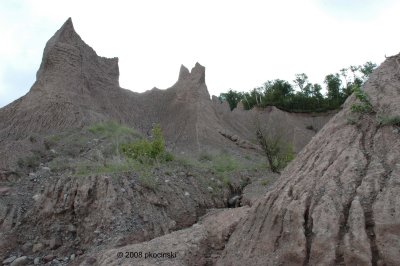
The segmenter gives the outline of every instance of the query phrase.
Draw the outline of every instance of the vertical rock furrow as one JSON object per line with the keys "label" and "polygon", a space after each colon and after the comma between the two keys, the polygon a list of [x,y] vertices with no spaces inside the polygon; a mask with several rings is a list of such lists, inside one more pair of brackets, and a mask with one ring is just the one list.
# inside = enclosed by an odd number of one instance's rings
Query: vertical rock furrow
{"label": "vertical rock furrow", "polygon": [[[257,211],[250,210],[248,219],[243,220],[232,235],[222,256],[219,261],[219,265],[343,265],[400,265],[400,258],[400,166],[400,139],[399,130],[395,124],[379,125],[380,119],[384,118],[390,121],[400,116],[400,95],[397,88],[400,84],[396,61],[399,55],[386,60],[372,75],[363,87],[374,109],[374,114],[361,114],[352,112],[352,105],[360,102],[355,95],[348,98],[341,111],[326,124],[282,174],[269,195],[279,195],[275,201],[265,201]],[[246,238],[241,229],[254,230],[257,220],[264,220],[263,232],[259,232],[258,243],[252,243],[252,251],[250,257],[247,244],[253,240]],[[299,195],[310,195],[306,202],[299,200]],[[348,123],[348,118],[357,119],[356,125]],[[239,250],[232,244],[242,241]],[[270,248],[268,241],[272,241],[274,248]],[[290,196],[282,191],[291,191]],[[301,228],[302,234],[299,234],[297,228]]]}

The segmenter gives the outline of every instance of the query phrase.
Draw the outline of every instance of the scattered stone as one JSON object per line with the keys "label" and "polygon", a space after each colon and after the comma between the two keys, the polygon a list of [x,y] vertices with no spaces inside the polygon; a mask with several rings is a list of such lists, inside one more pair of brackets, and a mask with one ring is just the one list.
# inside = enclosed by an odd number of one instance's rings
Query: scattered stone
{"label": "scattered stone", "polygon": [[182,171],[178,173],[178,176],[185,176],[185,173]]}
{"label": "scattered stone", "polygon": [[22,256],[18,258],[13,261],[10,265],[11,266],[20,266],[27,265],[29,262],[29,260],[27,256]]}
{"label": "scattered stone", "polygon": [[41,260],[41,258],[40,257],[36,257],[34,260],[34,265],[39,265]]}
{"label": "scattered stone", "polygon": [[43,172],[44,171],[48,171],[49,172],[52,170],[48,167],[42,167]]}
{"label": "scattered stone", "polygon": [[30,253],[32,251],[32,247],[33,247],[32,243],[28,242],[24,244],[21,248],[21,250],[25,253]]}
{"label": "scattered stone", "polygon": [[44,245],[41,243],[36,243],[38,244],[34,244],[32,249],[33,253],[39,252],[43,250],[44,249]]}
{"label": "scattered stone", "polygon": [[53,250],[58,248],[62,245],[62,241],[60,237],[55,237],[51,239],[49,243],[50,249]]}
{"label": "scattered stone", "polygon": [[8,193],[12,190],[11,189],[10,187],[0,187],[0,195],[5,195],[10,194]]}
{"label": "scattered stone", "polygon": [[71,254],[70,259],[71,261],[75,259],[76,255],[75,254]]}
{"label": "scattered stone", "polygon": [[236,195],[232,197],[228,200],[228,207],[239,207],[240,203],[241,196],[240,195]]}
{"label": "scattered stone", "polygon": [[56,257],[57,256],[53,255],[50,254],[43,257],[44,264],[45,263],[47,263],[54,260]]}
{"label": "scattered stone", "polygon": [[190,196],[189,192],[185,191],[184,195],[186,196]]}
{"label": "scattered stone", "polygon": [[12,256],[8,258],[3,261],[3,265],[6,265],[11,263],[18,257],[14,256]]}
{"label": "scattered stone", "polygon": [[90,265],[91,265],[95,264],[97,260],[95,259],[97,258],[91,257],[90,257],[86,259],[86,263]]}
{"label": "scattered stone", "polygon": [[72,232],[73,233],[77,231],[76,227],[72,224],[69,224],[67,227],[67,231],[70,232]]}
{"label": "scattered stone", "polygon": [[212,192],[213,190],[213,188],[209,186],[207,188],[208,191]]}
{"label": "scattered stone", "polygon": [[32,199],[35,201],[39,201],[41,197],[40,194],[36,194],[34,195],[33,195]]}

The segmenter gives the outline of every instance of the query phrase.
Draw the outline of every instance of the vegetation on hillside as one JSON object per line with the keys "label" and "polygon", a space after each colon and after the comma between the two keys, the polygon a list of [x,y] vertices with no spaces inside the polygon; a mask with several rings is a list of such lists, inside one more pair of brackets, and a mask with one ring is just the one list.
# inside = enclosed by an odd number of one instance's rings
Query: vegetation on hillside
{"label": "vegetation on hillside", "polygon": [[261,123],[257,117],[254,122],[256,138],[258,143],[263,151],[266,158],[269,166],[272,172],[279,173],[290,161],[294,159],[293,147],[289,144],[282,140],[282,132],[276,128],[274,132],[266,130],[266,128],[261,126]]}
{"label": "vegetation on hillside", "polygon": [[326,76],[324,80],[326,91],[325,96],[321,92],[323,88],[320,84],[313,84],[308,80],[308,76],[304,73],[296,75],[293,81],[294,85],[287,81],[279,79],[271,80],[264,83],[263,86],[258,87],[248,92],[240,92],[232,90],[220,94],[219,99],[228,102],[231,110],[237,107],[238,102],[242,102],[244,109],[248,110],[254,107],[260,107],[275,106],[283,110],[291,112],[320,112],[339,108],[353,91],[360,88],[363,83],[367,80],[369,76],[376,67],[376,64],[367,61],[365,64],[341,69],[340,73],[330,74]]}
{"label": "vegetation on hillside", "polygon": [[157,124],[153,127],[152,132],[152,140],[143,139],[133,142],[129,143],[121,144],[121,149],[123,153],[127,158],[131,159],[136,160],[144,164],[150,164],[156,162],[173,161],[173,155],[165,151],[165,141],[161,129],[160,125]]}

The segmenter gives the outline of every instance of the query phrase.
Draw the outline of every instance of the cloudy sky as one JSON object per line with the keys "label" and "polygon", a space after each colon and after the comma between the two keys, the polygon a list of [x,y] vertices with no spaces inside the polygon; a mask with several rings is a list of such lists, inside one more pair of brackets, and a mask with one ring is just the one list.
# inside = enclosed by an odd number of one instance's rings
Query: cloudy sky
{"label": "cloudy sky", "polygon": [[99,55],[107,57],[119,57],[121,87],[140,92],[156,87],[163,89],[170,87],[176,81],[181,63],[191,69],[197,61],[206,67],[206,80],[210,93],[216,95],[231,88],[237,90],[249,90],[271,79],[279,78],[291,81],[296,73],[306,73],[312,82],[322,83],[324,76],[330,73],[338,72],[341,68],[370,61],[380,64],[386,56],[400,53],[400,35],[397,30],[400,23],[400,1],[390,0],[259,0],[204,0],[200,1],[180,0],[113,1],[89,0],[0,0],[0,108],[28,92],[34,81],[36,72],[40,64],[43,50],[46,42],[64,22],[68,17],[72,17],[75,28],[84,41],[94,48]]}

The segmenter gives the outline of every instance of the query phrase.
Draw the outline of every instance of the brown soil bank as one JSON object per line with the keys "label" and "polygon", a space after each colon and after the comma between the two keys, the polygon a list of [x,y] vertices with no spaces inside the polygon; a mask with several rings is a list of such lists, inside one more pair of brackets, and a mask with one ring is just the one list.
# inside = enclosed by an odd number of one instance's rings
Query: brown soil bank
{"label": "brown soil bank", "polygon": [[400,55],[388,58],[373,74],[363,88],[369,96],[374,112],[362,114],[351,112],[352,105],[361,103],[353,95],[347,100],[342,111],[335,116],[311,141],[288,167],[276,183],[273,189],[269,192],[253,206],[246,218],[242,220],[229,240],[223,255],[218,261],[217,265],[400,265],[400,136],[399,132],[400,118]]}

